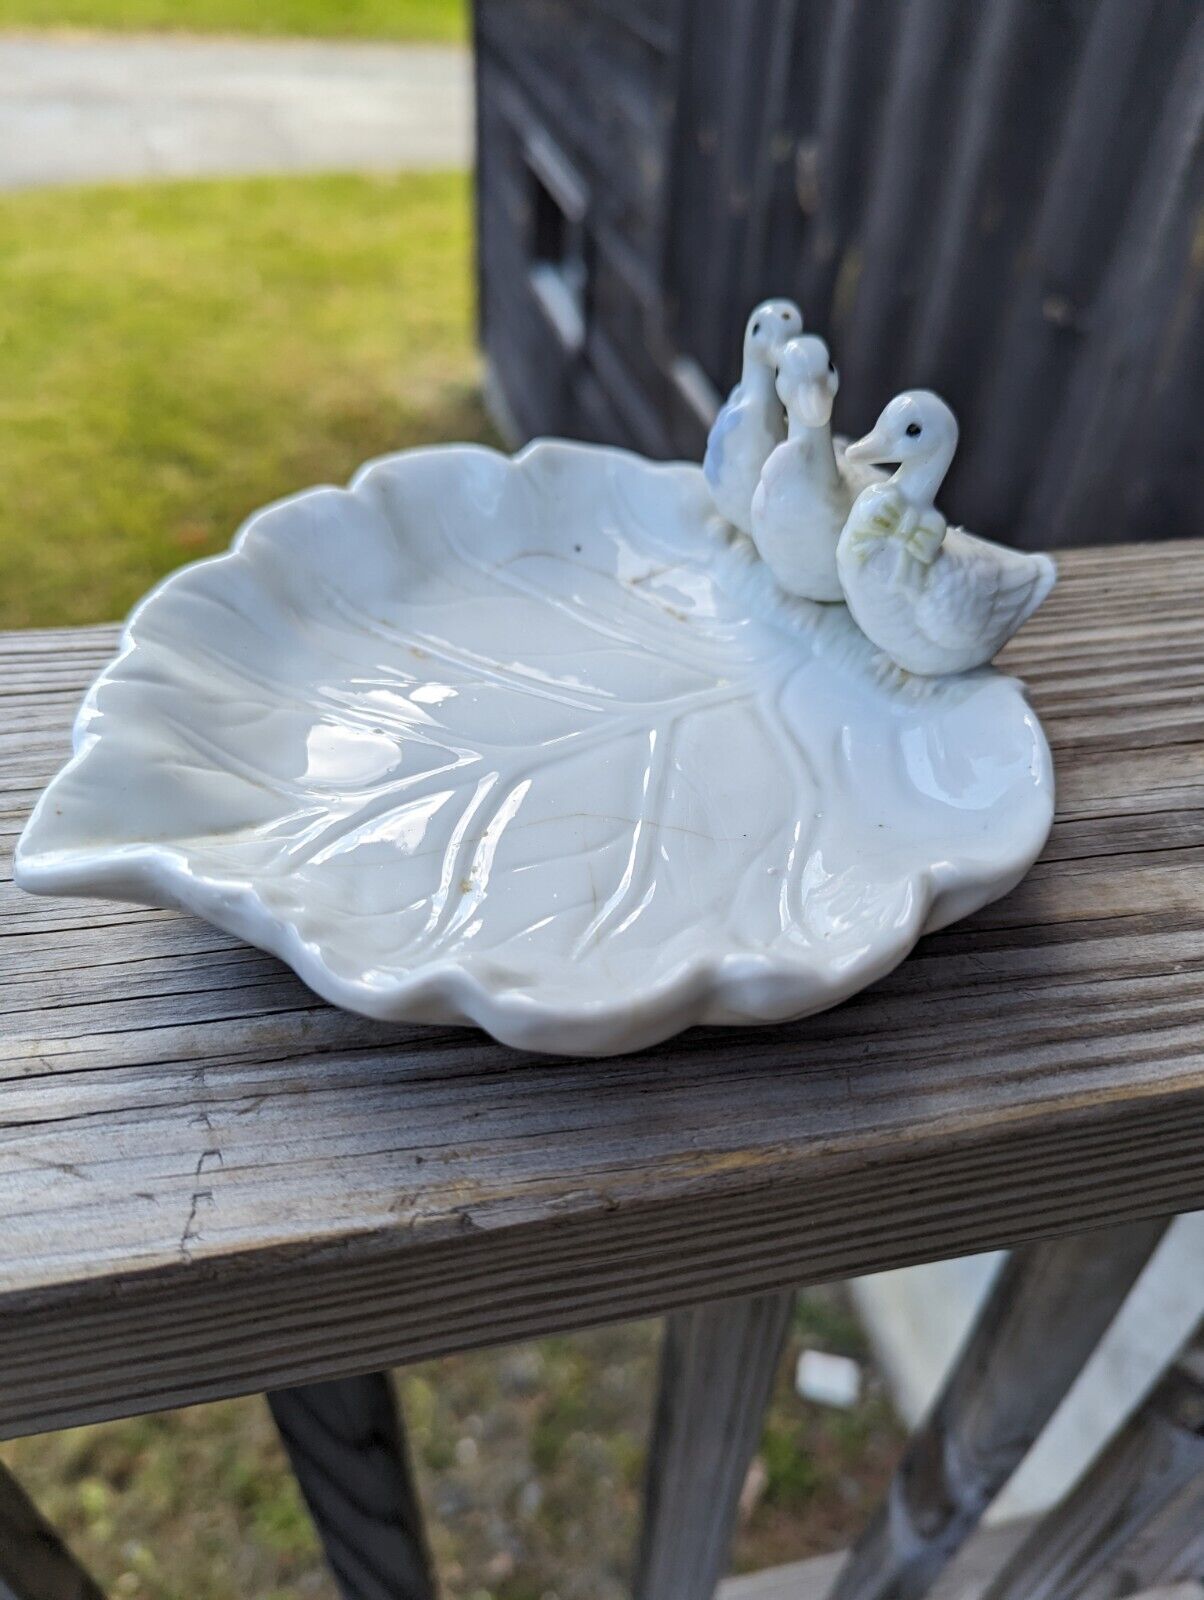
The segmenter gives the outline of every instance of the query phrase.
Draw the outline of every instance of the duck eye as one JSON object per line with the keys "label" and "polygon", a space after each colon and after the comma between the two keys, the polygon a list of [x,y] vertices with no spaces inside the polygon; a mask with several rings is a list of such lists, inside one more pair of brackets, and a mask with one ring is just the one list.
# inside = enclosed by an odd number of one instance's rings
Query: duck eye
{"label": "duck eye", "polygon": [[788,321],[790,320],[790,313],[784,309],[780,314],[783,320]]}
{"label": "duck eye", "polygon": [[828,370],[833,373],[836,371],[833,360],[829,359],[828,364]]}
{"label": "duck eye", "polygon": [[906,434],[910,437],[916,437],[920,435],[922,431],[921,425],[916,422],[911,422],[906,429]]}
{"label": "duck eye", "polygon": [[761,325],[759,321],[753,323],[752,333],[754,337],[760,334]]}

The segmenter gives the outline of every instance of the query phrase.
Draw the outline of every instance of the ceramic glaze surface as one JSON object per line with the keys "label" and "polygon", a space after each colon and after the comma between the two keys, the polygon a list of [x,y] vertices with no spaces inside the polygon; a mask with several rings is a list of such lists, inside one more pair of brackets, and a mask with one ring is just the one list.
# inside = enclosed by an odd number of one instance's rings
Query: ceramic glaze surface
{"label": "ceramic glaze surface", "polygon": [[841,601],[844,597],[837,568],[836,547],[858,488],[838,463],[830,423],[839,378],[825,342],[807,334],[789,341],[778,354],[776,388],[787,417],[787,439],[776,447],[765,464],[752,500],[750,532],[758,553],[772,571],[780,586],[790,594],[817,601]]}
{"label": "ceramic glaze surface", "polygon": [[919,936],[1010,889],[1037,856],[1052,819],[1052,777],[1046,741],[1018,683],[988,669],[954,680],[886,683],[846,610],[785,597],[747,540],[716,516],[700,469],[547,440],[512,458],[468,446],[407,453],[367,467],[349,490],[319,489],[260,512],[225,556],[185,569],[155,590],[132,615],[120,655],[93,686],[77,721],[74,757],[44,795],[18,848],[17,880],[28,889],[182,906],[285,958],[321,996],[379,1018],[476,1022],[511,1045],[586,1054],[634,1050],[692,1024],[791,1019],[833,1004],[896,965]]}
{"label": "ceramic glaze surface", "polygon": [[746,533],[751,532],[751,505],[763,467],[775,447],[785,436],[785,419],[775,387],[774,370],[782,346],[802,331],[802,316],[796,304],[788,299],[762,301],[750,314],[745,331],[741,377],[722,406],[709,433],[703,467],[717,509],[732,525]]}
{"label": "ceramic glaze surface", "polygon": [[854,463],[898,463],[890,481],[874,483],[859,494],[840,536],[835,557],[840,583],[852,616],[868,638],[905,672],[926,675],[961,673],[988,663],[1048,595],[1056,579],[1056,567],[1047,555],[1012,550],[948,525],[934,500],[957,449],[957,421],[947,404],[931,391],[913,390],[894,397],[869,435],[847,446],[844,459]]}

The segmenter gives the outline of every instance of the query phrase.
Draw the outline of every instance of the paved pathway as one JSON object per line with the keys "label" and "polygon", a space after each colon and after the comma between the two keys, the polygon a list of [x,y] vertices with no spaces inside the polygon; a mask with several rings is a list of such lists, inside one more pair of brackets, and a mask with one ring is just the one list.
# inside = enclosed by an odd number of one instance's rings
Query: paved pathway
{"label": "paved pathway", "polygon": [[300,41],[243,41],[140,36],[54,37],[0,35],[0,188],[119,179],[292,171],[467,167],[471,160],[471,69],[468,53],[455,48]]}

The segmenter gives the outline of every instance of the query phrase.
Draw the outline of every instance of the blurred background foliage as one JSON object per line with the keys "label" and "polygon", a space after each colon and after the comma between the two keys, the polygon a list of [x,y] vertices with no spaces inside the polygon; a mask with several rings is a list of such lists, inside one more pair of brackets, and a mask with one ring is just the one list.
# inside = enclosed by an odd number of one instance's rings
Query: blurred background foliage
{"label": "blurred background foliage", "polygon": [[0,28],[168,29],[176,31],[322,37],[383,38],[411,41],[458,41],[467,37],[468,0],[0,0]]}

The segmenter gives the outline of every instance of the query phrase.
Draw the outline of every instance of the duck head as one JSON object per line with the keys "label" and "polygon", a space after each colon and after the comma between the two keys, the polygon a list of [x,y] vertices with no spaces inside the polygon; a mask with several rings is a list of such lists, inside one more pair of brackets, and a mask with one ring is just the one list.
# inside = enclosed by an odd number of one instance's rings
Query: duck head
{"label": "duck head", "polygon": [[814,334],[791,338],[778,352],[775,373],[777,393],[791,420],[809,428],[820,428],[829,424],[840,380],[826,343]]}
{"label": "duck head", "polygon": [[894,482],[916,504],[931,504],[952,462],[958,440],[958,425],[952,410],[937,394],[927,390],[912,390],[899,394],[887,404],[870,433],[846,447],[847,459],[878,465],[895,464]]}
{"label": "duck head", "polygon": [[772,370],[778,351],[782,345],[802,332],[803,322],[801,312],[795,303],[786,299],[770,299],[759,304],[749,316],[744,339],[743,356],[746,369],[751,363]]}

